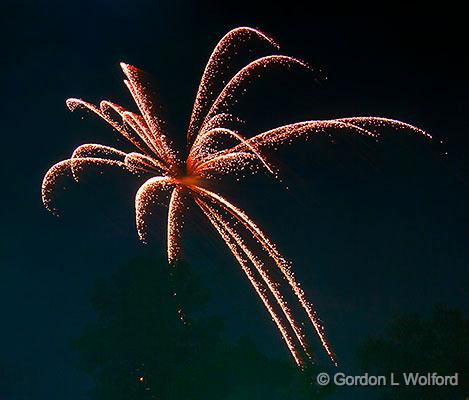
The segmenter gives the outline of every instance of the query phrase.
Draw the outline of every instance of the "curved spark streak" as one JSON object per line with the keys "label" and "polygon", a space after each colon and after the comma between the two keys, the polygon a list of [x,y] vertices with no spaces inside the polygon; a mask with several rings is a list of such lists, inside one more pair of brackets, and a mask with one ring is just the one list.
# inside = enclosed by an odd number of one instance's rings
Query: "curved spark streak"
{"label": "curved spark streak", "polygon": [[[206,145],[207,139],[216,135],[227,135],[233,137],[246,146],[259,160],[270,173],[274,175],[274,172],[264,157],[260,154],[256,148],[252,145],[242,136],[238,133],[232,130],[224,128],[216,128],[209,131],[203,133],[198,136],[194,144],[193,150],[189,156],[191,162],[192,160],[197,161],[197,155]],[[211,160],[217,156],[217,152],[215,154],[204,157],[204,163],[200,166],[196,163],[194,167],[190,164],[188,166],[196,171],[198,167],[201,168]]]}
{"label": "curved spark streak", "polygon": [[247,263],[236,243],[224,227],[214,216],[205,204],[197,198],[195,198],[196,203],[197,203],[209,220],[218,232],[240,265],[244,273],[245,273],[268,312],[280,331],[281,335],[297,365],[302,366],[302,361],[295,347],[291,338],[288,333],[286,328],[270,304],[259,283],[249,268]]}
{"label": "curved spark streak", "polygon": [[45,174],[41,187],[41,195],[44,206],[52,213],[58,217],[58,210],[52,206],[52,195],[55,188],[56,188],[58,179],[68,174],[72,174],[72,164],[74,164],[74,168],[78,168],[87,165],[99,166],[100,165],[117,166],[126,169],[126,165],[120,161],[91,157],[86,157],[82,158],[76,158],[63,160],[53,165]]}
{"label": "curved spark streak", "polygon": [[[101,101],[99,107],[80,99],[72,98],[65,102],[71,111],[79,107],[87,109],[106,121],[139,151],[127,153],[109,146],[91,143],[77,147],[70,158],[59,162],[51,167],[44,177],[41,189],[43,203],[49,211],[58,214],[53,202],[53,192],[62,176],[71,176],[78,181],[78,171],[89,166],[117,166],[131,172],[152,174],[138,190],[135,197],[136,228],[140,239],[145,241],[148,230],[147,218],[151,215],[152,203],[163,199],[168,207],[167,228],[167,254],[170,265],[181,256],[181,233],[186,199],[191,198],[197,204],[231,251],[276,325],[296,364],[303,367],[306,357],[310,357],[304,329],[311,324],[328,356],[337,365],[334,354],[325,336],[324,329],[291,270],[291,264],[285,260],[272,242],[248,215],[219,194],[207,189],[205,183],[218,174],[227,174],[248,168],[258,170],[259,164],[267,171],[277,175],[261,152],[264,147],[276,147],[299,138],[308,139],[311,134],[327,133],[334,130],[345,131],[377,138],[381,127],[409,130],[431,139],[429,134],[417,127],[397,120],[378,117],[353,117],[325,120],[311,120],[280,126],[248,138],[227,127],[229,122],[243,122],[229,112],[229,105],[235,101],[242,84],[259,74],[261,70],[275,64],[289,66],[294,65],[309,68],[305,63],[292,57],[272,55],[255,59],[227,80],[225,65],[238,45],[253,40],[278,48],[277,44],[265,34],[252,28],[241,27],[228,32],[214,49],[205,68],[196,96],[187,132],[187,157],[181,161],[164,133],[163,122],[156,112],[151,93],[142,71],[130,65],[121,63],[121,67],[127,78],[125,82],[141,114],[131,112],[116,104],[106,100]],[[221,136],[228,136],[238,141],[234,146],[220,150],[223,143],[217,139]],[[214,90],[216,81],[225,86],[219,91]],[[298,311],[302,314],[301,321],[293,312]],[[285,291],[290,295],[288,304]],[[284,285],[276,277],[276,271]],[[181,171],[185,164],[186,172]]]}
{"label": "curved spark streak", "polygon": [[223,124],[229,122],[241,122],[241,120],[228,113],[219,113],[210,118],[205,124],[203,129],[200,130],[201,135],[202,134],[212,129],[219,128],[223,127]]}
{"label": "curved spark streak", "polygon": [[168,143],[164,134],[163,124],[161,120],[155,115],[152,100],[150,95],[147,91],[141,77],[142,71],[137,68],[125,63],[120,63],[122,69],[128,80],[124,80],[124,82],[130,92],[142,114],[143,117],[154,139],[160,157],[167,162],[171,169],[177,172],[177,166],[179,163],[175,153]]}
{"label": "curved spark streak", "polygon": [[[126,153],[124,152],[109,146],[98,144],[91,143],[89,144],[84,144],[79,146],[74,150],[70,159],[70,169],[73,177],[76,182],[79,182],[78,173],[77,167],[79,166],[80,162],[79,160],[85,158],[93,158],[111,161],[122,161],[120,160],[113,160],[108,157],[117,156],[121,159],[125,159]],[[120,163],[119,166],[123,166]]]}
{"label": "curved spark streak", "polygon": [[125,111],[121,114],[122,116],[122,120],[132,128],[135,133],[140,137],[152,152],[159,155],[161,150],[157,148],[157,144],[152,138],[149,132],[144,120],[139,116],[129,111]]}
{"label": "curved spark streak", "polygon": [[[427,138],[432,139],[431,135],[420,129],[412,125],[395,120],[376,117],[352,117],[329,120],[319,120],[305,121],[281,126],[259,134],[247,140],[248,143],[258,148],[262,146],[273,146],[278,145],[287,140],[291,140],[300,136],[314,132],[323,132],[327,129],[349,129],[358,133],[377,138],[378,134],[363,127],[367,125],[378,126],[383,126],[388,125],[395,128],[406,129],[411,130]],[[227,153],[238,151],[246,150],[246,145],[241,143],[225,151]],[[363,124],[363,126],[356,125]]]}
{"label": "curved spark streak", "polygon": [[46,209],[58,217],[58,209],[52,206],[52,194],[54,190],[57,186],[57,180],[61,177],[70,172],[70,160],[63,160],[53,165],[46,173],[43,179],[41,189],[41,195],[42,201]]}
{"label": "curved spark streak", "polygon": [[318,321],[310,303],[306,300],[304,292],[295,280],[287,262],[279,253],[276,248],[251,219],[242,211],[219,195],[201,187],[191,186],[192,190],[215,201],[246,227],[262,245],[275,262],[278,267],[287,280],[308,316],[326,352],[333,362],[336,363],[335,356],[326,339],[322,325]]}
{"label": "curved spark streak", "polygon": [[135,169],[133,168],[144,170],[150,172],[155,172],[159,173],[164,172],[168,172],[166,166],[157,160],[142,154],[134,152],[126,154],[124,161],[126,165],[127,165],[129,169]]}
{"label": "curved spark streak", "polygon": [[219,77],[222,75],[221,70],[225,58],[232,53],[232,49],[235,44],[235,40],[244,38],[244,40],[255,39],[268,44],[274,48],[278,49],[279,47],[275,41],[267,35],[259,30],[248,27],[238,27],[225,34],[215,47],[207,63],[202,76],[196,96],[187,132],[187,144],[190,146],[199,126],[200,123],[203,118],[201,116],[205,108],[210,101],[209,93],[212,89],[212,83],[215,77]]}
{"label": "curved spark streak", "polygon": [[348,118],[340,118],[335,121],[342,121],[347,123],[351,122],[355,125],[361,124],[365,125],[378,126],[378,127],[387,125],[396,128],[404,129],[413,131],[428,138],[428,139],[432,139],[432,136],[423,130],[410,124],[397,120],[393,119],[378,117],[350,117]]}
{"label": "curved spark streak", "polygon": [[122,114],[126,111],[125,108],[117,104],[107,100],[102,100],[100,103],[99,107],[101,111],[110,117],[111,111],[112,111],[118,114],[120,118],[122,118]]}
{"label": "curved spark streak", "polygon": [[92,104],[81,99],[74,98],[70,98],[66,100],[66,104],[71,111],[73,111],[78,108],[84,108],[90,110],[104,120],[110,125],[126,139],[145,154],[149,154],[149,150],[146,148],[145,144],[141,142],[140,138],[137,139],[131,132],[127,131],[123,125],[111,118],[109,114],[104,112],[99,108]]}
{"label": "curved spark streak", "polygon": [[[134,99],[148,126],[155,136],[161,135],[163,132],[163,122],[154,112],[152,100],[147,92],[141,76],[144,72],[131,65],[121,62],[120,65],[122,70],[128,79],[124,81]],[[165,143],[163,139],[161,143]]]}
{"label": "curved spark streak", "polygon": [[[104,100],[100,101],[100,110],[104,113],[111,119],[110,110],[111,110],[118,114],[124,124],[123,128],[125,129],[125,123],[132,128],[132,130],[136,133],[138,137],[151,152],[156,152],[155,143],[148,131],[146,123],[142,117],[138,115],[128,111],[123,107],[111,102]],[[119,122],[114,122],[117,124]]]}
{"label": "curved spark streak", "polygon": [[287,303],[283,298],[281,294],[269,277],[266,271],[266,267],[256,257],[245,243],[241,237],[229,224],[223,220],[219,213],[205,203],[205,205],[210,211],[212,215],[231,237],[235,241],[237,245],[244,253],[262,278],[271,293],[274,297],[290,325],[304,352],[309,356],[307,346],[304,335],[301,331],[301,329],[293,318],[291,311]]}
{"label": "curved spark streak", "polygon": [[98,156],[101,158],[112,156],[116,156],[122,158],[126,157],[126,153],[110,146],[93,143],[84,144],[77,147],[73,152],[71,158],[95,157]]}
{"label": "curved spark streak", "polygon": [[87,166],[91,167],[108,166],[113,166],[121,168],[124,170],[128,170],[128,169],[124,162],[121,161],[111,160],[103,158],[93,158],[90,157],[86,158],[80,158],[70,159],[70,168],[74,177],[77,182],[79,181],[78,174],[83,169]]}
{"label": "curved spark streak", "polygon": [[[306,135],[313,132],[316,133],[321,132],[325,133],[326,129],[350,129],[367,136],[376,137],[376,134],[370,131],[350,123],[336,120],[312,120],[281,126],[259,134],[247,140],[248,143],[257,147],[266,146],[270,147],[281,144],[282,142],[300,137],[302,135]],[[245,144],[241,143],[227,150],[228,153],[232,152],[245,150]]]}
{"label": "curved spark streak", "polygon": [[74,158],[70,159],[71,170],[74,167],[77,171],[80,167],[89,166],[115,166],[120,167],[127,170],[127,167],[123,161],[113,160],[104,158],[90,157],[83,158]]}
{"label": "curved spark streak", "polygon": [[179,259],[181,250],[180,245],[181,233],[183,222],[183,210],[184,206],[183,199],[183,194],[184,188],[180,185],[176,185],[172,192],[169,204],[168,211],[167,234],[167,252],[168,260],[170,265]]}
{"label": "curved spark streak", "polygon": [[139,189],[135,197],[136,222],[137,232],[140,239],[145,243],[147,236],[147,227],[146,220],[147,214],[151,214],[148,205],[156,200],[157,200],[159,192],[173,187],[176,182],[173,178],[164,176],[159,176],[148,179]]}
{"label": "curved spark streak", "polygon": [[217,114],[220,107],[228,107],[228,102],[234,98],[234,92],[243,84],[245,80],[257,73],[259,69],[263,69],[275,64],[288,66],[297,65],[305,68],[309,68],[307,64],[300,60],[292,57],[281,55],[269,55],[271,56],[262,57],[253,61],[236,73],[225,86],[213,103],[202,124],[202,129],[204,128],[205,122],[215,114]]}
{"label": "curved spark streak", "polygon": [[250,153],[246,152],[234,152],[232,153],[224,154],[212,159],[207,161],[195,169],[193,173],[204,177],[208,177],[213,176],[210,171],[219,173],[223,172],[227,173],[245,169],[249,167],[254,168],[253,164],[248,161],[255,161],[256,157]]}

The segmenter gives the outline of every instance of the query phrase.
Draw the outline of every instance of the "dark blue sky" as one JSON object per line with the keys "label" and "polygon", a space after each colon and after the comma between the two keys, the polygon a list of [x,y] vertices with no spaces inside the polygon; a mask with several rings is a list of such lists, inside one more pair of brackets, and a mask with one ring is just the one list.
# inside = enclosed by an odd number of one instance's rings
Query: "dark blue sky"
{"label": "dark blue sky", "polygon": [[[319,141],[284,149],[277,157],[291,188],[287,193],[262,176],[239,187],[226,184],[222,191],[242,206],[268,231],[289,260],[293,260],[299,280],[317,307],[344,368],[354,370],[356,346],[369,335],[382,331],[392,314],[404,311],[425,313],[436,303],[444,303],[467,312],[467,220],[468,79],[463,27],[453,21],[406,18],[306,16],[300,11],[221,8],[181,1],[175,2],[90,2],[26,2],[5,8],[2,24],[7,30],[2,62],[3,156],[1,160],[2,191],[0,257],[0,367],[8,372],[0,386],[13,399],[85,399],[86,377],[75,370],[76,357],[69,344],[93,317],[88,294],[97,276],[108,276],[137,253],[163,253],[163,241],[156,236],[151,248],[138,243],[133,217],[133,198],[138,183],[110,179],[109,184],[99,181],[71,191],[63,217],[58,220],[44,210],[39,199],[42,176],[52,163],[67,157],[76,146],[89,141],[116,144],[114,133],[99,121],[69,113],[64,102],[67,97],[81,97],[94,101],[106,98],[129,103],[117,62],[125,61],[145,69],[155,78],[173,135],[182,138],[201,71],[214,43],[229,29],[239,25],[256,26],[277,38],[285,53],[299,57],[322,69],[316,80],[295,75],[278,83],[278,93],[272,93],[269,82],[248,101],[251,126],[259,129],[305,119],[360,115],[376,115],[400,119],[424,128],[436,138],[431,144],[410,134],[386,135],[378,146],[351,139],[334,147]],[[211,309],[224,317],[231,336],[247,333],[256,338],[269,354],[281,354],[282,344],[231,257],[208,225],[196,227],[197,217],[189,227],[188,260],[201,269],[213,294]]]}

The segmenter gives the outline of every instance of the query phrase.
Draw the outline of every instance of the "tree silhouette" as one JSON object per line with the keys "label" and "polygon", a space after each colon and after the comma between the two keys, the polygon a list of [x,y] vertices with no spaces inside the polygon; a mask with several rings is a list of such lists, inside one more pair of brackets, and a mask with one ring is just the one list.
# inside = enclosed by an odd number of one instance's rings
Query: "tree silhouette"
{"label": "tree silhouette", "polygon": [[92,303],[98,315],[97,320],[87,326],[84,333],[74,344],[80,355],[80,367],[92,376],[94,383],[90,398],[98,400],[142,399],[266,399],[307,399],[324,397],[330,389],[321,390],[312,384],[311,373],[300,372],[289,360],[274,360],[263,355],[249,339],[243,338],[237,343],[233,344],[225,338],[222,320],[204,315],[204,309],[209,298],[208,293],[201,285],[196,275],[187,264],[183,263],[170,267],[164,262],[146,258],[140,258],[132,261],[119,270],[108,283],[101,281],[93,288]]}
{"label": "tree silhouette", "polygon": [[387,386],[381,388],[383,399],[446,399],[465,399],[469,394],[468,368],[469,364],[468,342],[469,338],[469,321],[463,318],[460,311],[441,306],[436,306],[433,311],[431,317],[426,319],[415,315],[405,315],[394,318],[389,325],[387,335],[383,337],[373,337],[367,340],[361,348],[359,354],[364,370],[370,373],[384,374],[388,376],[393,371],[397,377],[409,372],[426,374],[435,372],[441,375],[450,375],[459,374],[459,386],[409,386],[403,385],[391,387]]}

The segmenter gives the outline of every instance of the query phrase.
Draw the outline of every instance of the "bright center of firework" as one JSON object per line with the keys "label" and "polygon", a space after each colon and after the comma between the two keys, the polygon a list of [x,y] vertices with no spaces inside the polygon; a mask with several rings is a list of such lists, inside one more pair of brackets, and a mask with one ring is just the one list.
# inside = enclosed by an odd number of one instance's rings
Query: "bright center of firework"
{"label": "bright center of firework", "polygon": [[189,174],[187,175],[183,175],[176,178],[176,181],[182,185],[187,186],[201,186],[201,184],[203,180],[199,175],[193,174]]}

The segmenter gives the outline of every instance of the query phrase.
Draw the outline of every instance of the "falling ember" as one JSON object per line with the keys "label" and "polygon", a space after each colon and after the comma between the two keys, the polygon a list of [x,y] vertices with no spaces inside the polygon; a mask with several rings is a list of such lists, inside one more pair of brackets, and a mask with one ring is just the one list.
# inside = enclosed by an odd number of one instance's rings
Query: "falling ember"
{"label": "falling ember", "polygon": [[[431,139],[430,135],[418,128],[400,121],[377,117],[355,117],[327,120],[311,120],[281,126],[248,138],[228,127],[230,121],[240,120],[230,113],[230,105],[236,101],[240,86],[258,75],[260,71],[273,65],[287,66],[296,65],[307,67],[304,62],[291,57],[275,54],[253,60],[231,77],[227,77],[225,66],[239,45],[246,46],[252,42],[266,44],[274,51],[278,50],[277,44],[269,37],[256,29],[241,27],[228,32],[219,42],[210,56],[197,92],[187,133],[187,157],[181,158],[173,148],[164,130],[164,124],[155,111],[142,71],[130,65],[121,63],[121,67],[126,77],[125,83],[141,114],[135,114],[112,102],[103,100],[98,107],[80,99],[67,99],[67,105],[72,111],[78,108],[87,109],[102,118],[135,147],[135,151],[129,153],[101,144],[84,144],[75,149],[71,157],[52,166],[45,176],[42,185],[42,199],[46,208],[57,214],[53,201],[53,192],[61,175],[70,174],[78,182],[81,170],[89,166],[115,166],[135,173],[146,174],[148,178],[135,195],[136,225],[141,241],[146,239],[152,204],[162,196],[169,199],[167,227],[167,260],[171,265],[181,257],[181,237],[187,201],[191,200],[198,206],[232,253],[278,329],[296,364],[301,367],[312,357],[306,338],[307,329],[315,331],[327,355],[336,364],[335,356],[314,310],[294,276],[290,266],[267,236],[247,214],[219,194],[202,186],[216,175],[229,174],[239,170],[250,169],[254,171],[262,169],[277,178],[277,173],[262,152],[264,148],[274,148],[298,138],[307,138],[314,134],[328,134],[339,131],[377,137],[379,128],[387,126],[414,132]],[[226,84],[218,93],[214,88],[215,80],[226,80]],[[228,136],[236,143],[232,146],[224,146],[220,138]]]}

